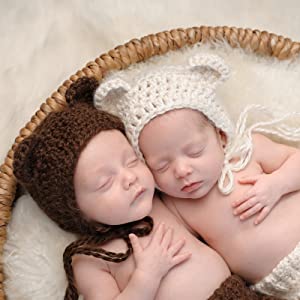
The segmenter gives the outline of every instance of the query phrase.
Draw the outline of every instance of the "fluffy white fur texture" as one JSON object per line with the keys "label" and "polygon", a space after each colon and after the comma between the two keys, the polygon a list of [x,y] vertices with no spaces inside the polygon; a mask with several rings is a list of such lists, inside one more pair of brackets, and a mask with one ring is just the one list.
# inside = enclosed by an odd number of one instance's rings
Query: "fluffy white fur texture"
{"label": "fluffy white fur texture", "polygon": [[5,281],[5,289],[9,299],[18,299],[22,300],[39,299],[63,299],[66,286],[66,279],[63,264],[62,254],[66,246],[74,240],[76,237],[63,231],[42,212],[30,196],[26,195],[19,198],[16,206],[7,232],[9,237],[5,245],[5,271],[7,278]]}
{"label": "fluffy white fur texture", "polygon": [[[263,29],[290,37],[295,40],[300,40],[300,20],[298,16],[300,5],[298,0],[274,1],[249,0],[245,1],[199,0],[182,1],[178,0],[151,0],[133,0],[127,1],[109,0],[93,1],[75,0],[71,2],[66,0],[30,0],[26,2],[12,1],[0,1],[0,37],[1,41],[0,54],[1,60],[0,83],[0,106],[1,116],[0,121],[1,139],[0,159],[3,160],[20,128],[24,126],[40,105],[54,90],[57,86],[87,62],[102,53],[130,39],[172,28],[206,25],[227,25]],[[17,203],[13,211],[13,216],[8,228],[8,237],[3,258],[6,277],[5,288],[8,299],[19,300],[44,300],[63,299],[66,282],[62,262],[62,254],[65,247],[75,237],[62,231],[44,215],[29,196],[25,194]],[[220,93],[234,120],[245,104],[256,103],[276,106],[286,111],[300,111],[300,60],[279,62],[275,59],[263,58],[246,54],[238,49],[233,50],[225,45],[212,50],[225,58],[232,70],[232,76],[220,89]],[[165,63],[181,63],[184,58],[182,51],[166,56]],[[154,59],[151,67],[161,63],[158,59]]]}

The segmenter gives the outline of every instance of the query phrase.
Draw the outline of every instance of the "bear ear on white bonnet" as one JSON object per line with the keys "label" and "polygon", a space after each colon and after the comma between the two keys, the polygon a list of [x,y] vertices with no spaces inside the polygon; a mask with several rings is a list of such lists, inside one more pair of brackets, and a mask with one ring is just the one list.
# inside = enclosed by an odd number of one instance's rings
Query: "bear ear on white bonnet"
{"label": "bear ear on white bonnet", "polygon": [[106,108],[106,107],[111,105],[116,101],[117,101],[131,89],[131,86],[127,82],[122,79],[118,77],[116,78],[110,79],[106,81],[99,85],[99,86],[96,90],[94,96],[94,104],[96,108],[101,109]]}
{"label": "bear ear on white bonnet", "polygon": [[190,69],[199,71],[206,81],[207,80],[211,85],[216,85],[220,83],[225,81],[229,76],[230,74],[230,70],[223,59],[219,56],[211,54],[198,54],[194,56],[192,56],[189,60],[189,64],[192,68]]}

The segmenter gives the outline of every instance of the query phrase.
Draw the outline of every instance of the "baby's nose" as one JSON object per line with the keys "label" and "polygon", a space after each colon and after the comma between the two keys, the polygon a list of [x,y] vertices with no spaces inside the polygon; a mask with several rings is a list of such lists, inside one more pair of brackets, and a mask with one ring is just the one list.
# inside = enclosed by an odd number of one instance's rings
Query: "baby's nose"
{"label": "baby's nose", "polygon": [[128,190],[130,186],[134,184],[136,182],[137,178],[136,174],[130,170],[125,170],[124,173],[123,180],[123,184],[126,190]]}
{"label": "baby's nose", "polygon": [[178,161],[175,166],[175,177],[179,179],[182,178],[186,177],[187,175],[191,174],[192,170],[191,166],[185,161]]}

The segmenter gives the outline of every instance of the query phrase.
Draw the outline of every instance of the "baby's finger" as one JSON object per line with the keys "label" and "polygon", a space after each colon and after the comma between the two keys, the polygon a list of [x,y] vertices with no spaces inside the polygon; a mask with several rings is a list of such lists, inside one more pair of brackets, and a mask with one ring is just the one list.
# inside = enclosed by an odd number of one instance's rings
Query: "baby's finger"
{"label": "baby's finger", "polygon": [[250,198],[255,196],[255,190],[251,188],[252,189],[248,190],[242,198],[238,200],[236,200],[232,203],[232,207],[236,207],[249,200]]}
{"label": "baby's finger", "polygon": [[138,237],[134,234],[130,233],[132,234],[129,234],[129,237],[133,250],[134,253],[140,253],[144,250],[143,249],[139,241]]}
{"label": "baby's finger", "polygon": [[244,220],[252,216],[257,213],[262,209],[262,205],[261,203],[257,203],[256,205],[249,209],[240,216],[240,219],[243,220]]}
{"label": "baby's finger", "polygon": [[270,212],[271,210],[270,208],[266,206],[266,207],[263,208],[257,218],[255,219],[254,224],[257,225],[261,223],[266,217]]}
{"label": "baby's finger", "polygon": [[168,228],[165,233],[162,239],[161,246],[166,249],[168,249],[171,243],[173,235],[173,228]]}
{"label": "baby's finger", "polygon": [[246,211],[257,204],[257,199],[254,197],[253,197],[249,199],[240,205],[236,208],[234,209],[233,214],[235,215],[239,215],[244,212]]}
{"label": "baby's finger", "polygon": [[176,255],[183,247],[185,244],[185,240],[183,239],[178,240],[176,243],[175,243],[170,246],[168,250],[168,253],[172,256]]}
{"label": "baby's finger", "polygon": [[162,240],[163,236],[165,232],[165,225],[164,223],[160,223],[157,228],[153,235],[151,242],[151,243],[155,243],[160,244]]}
{"label": "baby's finger", "polygon": [[257,174],[256,176],[254,175],[252,176],[248,176],[242,177],[238,179],[238,182],[244,184],[253,184],[257,181],[259,176]]}
{"label": "baby's finger", "polygon": [[190,253],[181,253],[183,254],[179,254],[173,257],[172,261],[172,265],[174,266],[179,264],[185,261],[191,257],[193,255]]}

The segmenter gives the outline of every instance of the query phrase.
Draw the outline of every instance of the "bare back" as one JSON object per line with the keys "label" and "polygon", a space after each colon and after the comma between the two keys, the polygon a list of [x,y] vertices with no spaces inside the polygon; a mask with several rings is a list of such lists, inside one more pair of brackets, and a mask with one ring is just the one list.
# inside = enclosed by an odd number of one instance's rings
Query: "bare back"
{"label": "bare back", "polygon": [[[168,274],[162,279],[160,286],[155,299],[160,300],[181,300],[185,298],[193,300],[206,299],[211,295],[230,274],[229,270],[223,259],[213,250],[195,238],[156,196],[154,202],[153,209],[151,213],[155,224],[162,221],[167,225],[174,228],[174,239],[181,237],[186,238],[186,243],[183,250],[187,250],[192,253],[191,258],[170,270]],[[101,299],[113,299],[126,287],[135,268],[135,263],[132,255],[125,261],[121,263],[110,263],[93,257],[81,256],[76,256],[73,261],[74,272],[78,288],[83,294],[88,290],[95,290],[94,294],[101,295]],[[116,252],[122,252],[126,251],[126,244],[121,240],[115,240],[104,246],[105,249]],[[148,245],[151,235],[141,238],[142,245]],[[91,296],[84,299],[93,299]]]}

